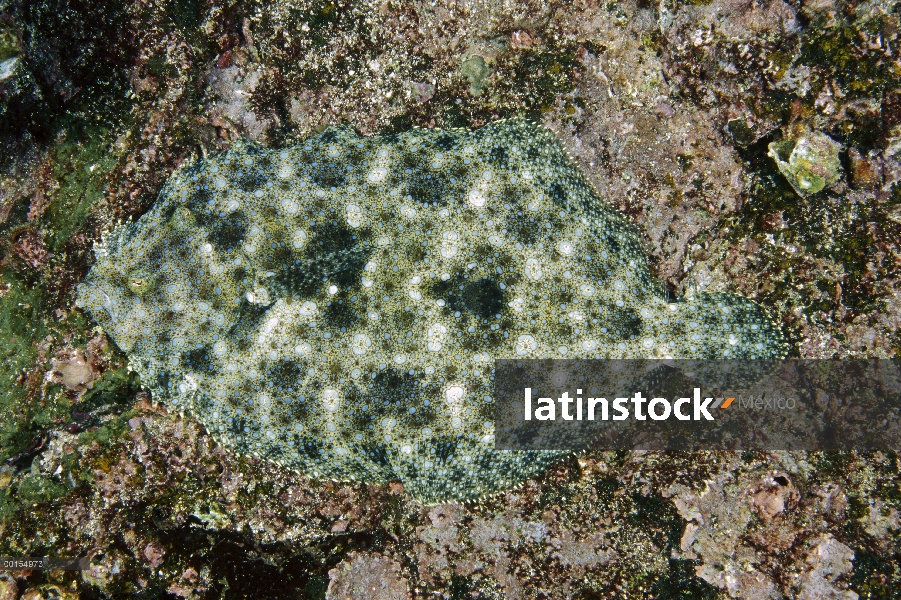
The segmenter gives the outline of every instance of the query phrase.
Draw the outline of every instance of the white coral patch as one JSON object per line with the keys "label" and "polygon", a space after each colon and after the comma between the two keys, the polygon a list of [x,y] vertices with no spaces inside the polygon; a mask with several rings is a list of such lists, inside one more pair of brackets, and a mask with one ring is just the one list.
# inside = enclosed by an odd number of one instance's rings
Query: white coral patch
{"label": "white coral patch", "polygon": [[379,183],[383,182],[386,178],[388,174],[388,169],[384,167],[376,167],[370,171],[367,177],[368,181],[372,183]]}
{"label": "white coral patch", "polygon": [[518,356],[524,356],[538,349],[538,343],[532,335],[525,334],[518,336],[515,346],[515,351]]}
{"label": "white coral patch", "polygon": [[446,339],[447,327],[441,323],[434,323],[427,331],[427,349],[432,352],[437,352],[441,350]]}
{"label": "white coral patch", "polygon": [[359,228],[363,223],[363,213],[361,208],[355,204],[349,204],[345,207],[346,217],[346,222],[353,228]]}
{"label": "white coral patch", "polygon": [[339,409],[342,401],[342,395],[337,389],[327,388],[322,391],[320,399],[323,407],[326,411],[335,412]]}
{"label": "white coral patch", "polygon": [[372,343],[370,337],[364,334],[355,334],[353,339],[352,350],[353,354],[360,356],[365,354]]}
{"label": "white coral patch", "polygon": [[534,281],[541,280],[544,274],[541,265],[538,259],[533,257],[527,259],[525,263],[525,273],[528,278]]}
{"label": "white coral patch", "polygon": [[458,234],[454,231],[446,231],[442,233],[442,244],[440,250],[441,256],[447,259],[456,255],[459,250],[458,242],[459,238]]}

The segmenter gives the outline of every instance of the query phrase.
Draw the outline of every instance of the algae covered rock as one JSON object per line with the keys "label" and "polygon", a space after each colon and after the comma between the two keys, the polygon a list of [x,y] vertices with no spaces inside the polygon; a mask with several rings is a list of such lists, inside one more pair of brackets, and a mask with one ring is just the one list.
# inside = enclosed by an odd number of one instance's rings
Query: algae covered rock
{"label": "algae covered rock", "polygon": [[805,131],[796,138],[787,139],[769,144],[768,155],[774,159],[778,168],[798,194],[802,196],[815,194],[834,184],[841,178],[842,169],[839,157],[841,145],[819,131]]}
{"label": "algae covered rock", "polygon": [[487,80],[491,73],[491,70],[483,57],[478,55],[474,55],[466,60],[461,64],[461,73],[469,81],[469,91],[472,96],[479,96],[484,92],[487,86]]}
{"label": "algae covered rock", "polygon": [[96,263],[78,290],[77,302],[105,328],[157,399],[196,416],[223,445],[242,453],[252,453],[316,477],[381,482],[398,479],[421,502],[474,498],[512,486],[558,460],[563,453],[495,451],[492,388],[493,360],[501,358],[777,357],[786,352],[780,331],[763,309],[747,299],[725,294],[704,294],[673,302],[651,275],[636,229],[601,199],[545,128],[512,119],[471,131],[414,129],[397,135],[363,138],[347,128],[332,127],[294,147],[273,151],[248,143],[236,143],[226,153],[185,166],[170,178],[152,209],[135,223],[119,226],[98,249]]}

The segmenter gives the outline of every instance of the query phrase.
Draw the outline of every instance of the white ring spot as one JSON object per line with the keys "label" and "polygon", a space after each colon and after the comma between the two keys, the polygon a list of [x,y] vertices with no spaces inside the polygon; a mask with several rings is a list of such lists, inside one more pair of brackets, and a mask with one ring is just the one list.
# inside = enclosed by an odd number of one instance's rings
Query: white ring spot
{"label": "white ring spot", "polygon": [[515,351],[518,356],[523,356],[538,349],[538,344],[534,337],[526,334],[527,335],[521,335],[517,338],[517,342],[515,346]]}
{"label": "white ring spot", "polygon": [[478,190],[473,189],[469,191],[468,198],[470,204],[477,208],[481,208],[485,205],[487,200],[483,194]]}
{"label": "white ring spot", "polygon": [[379,183],[385,180],[388,173],[388,169],[384,167],[376,167],[369,173],[367,178],[369,182],[374,183]]}
{"label": "white ring spot", "polygon": [[446,390],[445,394],[446,398],[449,403],[454,404],[458,403],[463,397],[465,393],[463,388],[459,386],[452,386]]}
{"label": "white ring spot", "polygon": [[361,226],[363,221],[362,210],[360,207],[354,204],[348,204],[346,207],[346,220],[349,225],[354,228],[357,228]]}
{"label": "white ring spot", "polygon": [[536,258],[530,258],[526,260],[525,267],[525,272],[528,277],[533,280],[537,281],[542,278],[543,274],[540,263]]}
{"label": "white ring spot", "polygon": [[551,376],[551,384],[556,387],[561,387],[565,386],[568,380],[568,374],[564,371],[555,371]]}
{"label": "white ring spot", "polygon": [[446,338],[447,327],[440,323],[434,323],[427,331],[427,347],[429,351],[434,352],[440,351]]}
{"label": "white ring spot", "polygon": [[341,393],[337,390],[329,388],[322,391],[321,400],[324,409],[330,412],[336,412],[340,406],[341,402]]}
{"label": "white ring spot", "polygon": [[367,335],[363,334],[355,334],[353,339],[352,350],[353,354],[360,356],[365,354],[367,350],[371,345],[371,340]]}

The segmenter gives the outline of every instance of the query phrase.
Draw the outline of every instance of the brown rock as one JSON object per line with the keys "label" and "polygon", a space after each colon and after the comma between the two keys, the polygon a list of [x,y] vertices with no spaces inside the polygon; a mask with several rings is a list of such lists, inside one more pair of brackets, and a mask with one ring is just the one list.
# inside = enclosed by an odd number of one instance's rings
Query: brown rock
{"label": "brown rock", "polygon": [[329,571],[330,580],[326,595],[327,600],[406,600],[411,598],[408,581],[402,572],[400,564],[394,560],[384,556],[352,553],[335,568]]}
{"label": "brown rock", "polygon": [[526,29],[518,29],[511,34],[510,39],[510,47],[515,50],[520,49],[528,49],[540,43],[540,39],[532,32]]}
{"label": "brown rock", "polygon": [[857,149],[851,148],[848,152],[850,167],[850,173],[851,185],[857,189],[873,189],[882,183],[882,165],[878,157],[862,155]]}
{"label": "brown rock", "polygon": [[15,266],[22,270],[40,270],[47,264],[52,255],[47,249],[39,232],[30,228],[24,228],[12,235],[12,243],[9,248],[9,254]]}
{"label": "brown rock", "polygon": [[777,474],[766,478],[750,488],[749,493],[751,507],[764,522],[769,522],[788,508],[796,506],[800,496],[799,492],[794,489],[788,476],[784,474]]}
{"label": "brown rock", "polygon": [[231,65],[232,55],[232,50],[225,50],[219,57],[217,61],[216,66],[221,69],[227,68]]}

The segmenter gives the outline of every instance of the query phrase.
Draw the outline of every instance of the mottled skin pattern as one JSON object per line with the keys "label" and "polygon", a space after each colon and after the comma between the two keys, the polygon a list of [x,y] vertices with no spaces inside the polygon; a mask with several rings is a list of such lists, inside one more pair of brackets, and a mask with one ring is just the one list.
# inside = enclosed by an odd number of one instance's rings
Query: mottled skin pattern
{"label": "mottled skin pattern", "polygon": [[673,302],[651,275],[635,227],[600,199],[547,130],[523,120],[497,122],[475,131],[416,129],[392,136],[364,138],[345,128],[331,128],[295,147],[276,151],[238,142],[225,154],[195,163],[172,176],[152,209],[134,224],[120,226],[97,251],[97,262],[78,290],[78,305],[88,310],[125,352],[155,398],[195,415],[221,443],[239,452],[254,454],[317,477],[382,482],[398,479],[421,502],[476,498],[514,485],[560,459],[560,452],[503,452],[494,449],[492,366],[496,358],[776,357],[786,353],[780,331],[764,310],[747,299],[718,293]]}

